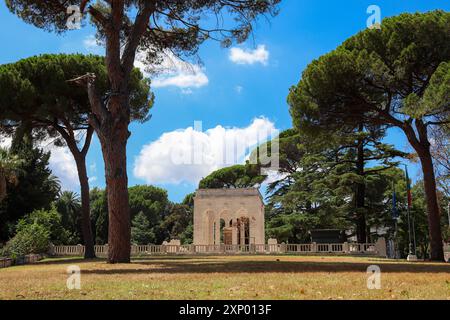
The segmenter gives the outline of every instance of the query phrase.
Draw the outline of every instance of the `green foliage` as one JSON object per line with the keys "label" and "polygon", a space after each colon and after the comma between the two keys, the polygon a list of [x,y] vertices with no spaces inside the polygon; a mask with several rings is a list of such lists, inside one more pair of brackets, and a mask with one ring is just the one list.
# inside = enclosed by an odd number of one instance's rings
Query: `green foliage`
{"label": "green foliage", "polygon": [[[157,10],[152,10],[150,15],[144,23],[150,31],[145,33],[138,39],[141,44],[143,51],[148,51],[148,59],[156,60],[155,55],[165,49],[177,52],[196,53],[199,45],[209,38],[220,40],[223,46],[230,46],[232,41],[243,42],[249,37],[253,28],[252,24],[261,14],[265,17],[274,16],[279,12],[277,6],[281,0],[274,0],[256,1],[252,0],[214,1],[197,0],[169,2],[162,0],[153,2]],[[60,0],[35,1],[29,0],[7,0],[6,4],[8,9],[26,22],[34,25],[39,28],[60,33],[67,31],[67,21],[66,6],[62,5]],[[86,5],[86,1],[80,0],[73,0],[71,4],[80,6],[82,10],[86,8],[82,18],[88,21],[97,28],[99,38],[105,39],[105,30],[102,21],[110,15],[112,10],[107,1],[100,1]],[[125,1],[122,8],[124,13],[122,30],[124,38],[132,33],[133,12],[135,8],[143,9],[142,2],[137,0]],[[210,19],[217,21],[218,25],[211,27]],[[97,15],[88,15],[94,11]],[[233,25],[224,22],[233,21]]]}
{"label": "green foliage", "polygon": [[[139,214],[144,214],[149,224],[149,230],[154,236],[152,242],[157,243],[161,243],[166,239],[167,233],[161,229],[160,225],[166,216],[170,204],[168,198],[167,191],[158,187],[141,185],[129,188],[129,196],[130,212],[132,219]],[[106,195],[105,191],[96,188],[90,191],[91,219],[94,226],[96,243],[103,244],[108,242],[108,208]]]}
{"label": "green foliage", "polygon": [[139,245],[145,245],[150,244],[155,242],[155,236],[151,229],[150,223],[146,216],[143,212],[139,212],[132,220],[131,237],[132,238],[131,243]]}
{"label": "green foliage", "polygon": [[0,239],[6,240],[12,235],[13,227],[20,218],[32,212],[37,209],[50,209],[52,203],[59,192],[59,183],[52,174],[49,168],[49,161],[50,153],[47,153],[40,149],[35,147],[28,137],[25,139],[16,137],[13,142],[10,152],[20,161],[17,166],[17,172],[15,179],[12,183],[7,183],[7,190],[8,196],[0,205]]}
{"label": "green foliage", "polygon": [[81,201],[79,197],[75,192],[69,191],[63,191],[59,196],[54,205],[57,211],[61,216],[61,226],[70,233],[67,238],[67,242],[64,244],[71,245],[81,244],[81,232],[80,228],[81,224]]}
{"label": "green foliage", "polygon": [[91,219],[93,227],[95,243],[100,244],[106,244],[108,241],[108,211],[107,196],[105,190],[101,190],[97,188],[93,188],[90,192]]}
{"label": "green foliage", "polygon": [[258,165],[251,164],[247,162],[245,165],[237,165],[221,169],[218,170],[212,173],[207,177],[202,179],[199,184],[199,189],[210,189],[233,188],[246,188],[257,187],[265,180],[267,176],[261,174],[261,167]]}
{"label": "green foliage", "polygon": [[[323,131],[316,133],[316,138],[294,129],[283,132],[278,139],[280,146],[280,169],[278,173],[279,179],[269,184],[268,192],[267,215],[267,234],[289,242],[309,240],[309,231],[313,229],[334,228],[349,230],[355,230],[358,223],[358,216],[363,215],[367,221],[367,229],[373,226],[382,226],[384,222],[390,224],[390,208],[386,209],[386,204],[392,195],[391,184],[393,175],[398,179],[402,179],[402,171],[391,167],[396,165],[392,158],[405,155],[391,146],[379,142],[384,135],[383,129],[369,128],[362,132],[355,131],[345,134],[341,132],[328,133]],[[355,208],[356,187],[359,183],[365,186],[364,207]],[[362,156],[362,172],[358,168],[358,156]],[[360,155],[356,152],[360,143],[363,147]],[[369,163],[378,165],[369,167]]]}
{"label": "green foliage", "polygon": [[[314,61],[306,68],[298,85],[290,89],[288,101],[295,128],[309,135],[313,135],[320,131],[332,132],[336,130],[347,132],[361,126],[371,126],[396,127],[402,130],[421,161],[425,178],[429,229],[432,241],[431,256],[433,260],[442,260],[442,251],[440,225],[436,194],[433,168],[431,164],[431,155],[429,133],[433,127],[448,124],[450,112],[448,94],[450,90],[448,78],[448,63],[450,59],[450,13],[442,11],[433,11],[426,13],[406,14],[384,19],[380,29],[367,29],[350,38],[335,50]],[[358,202],[356,214],[361,217],[361,196],[355,196]],[[361,183],[358,195],[362,194]]]}
{"label": "green foliage", "polygon": [[7,183],[12,183],[12,184],[16,183],[19,166],[22,164],[22,160],[18,156],[13,154],[6,149],[0,147],[0,204],[7,195]]}
{"label": "green foliage", "polygon": [[54,206],[49,210],[36,210],[31,213],[23,218],[19,220],[16,226],[16,232],[19,233],[30,225],[36,224],[45,228],[49,235],[49,239],[53,244],[58,245],[64,245],[69,243],[70,232],[63,227],[62,222],[61,215]]}
{"label": "green foliage", "polygon": [[29,254],[38,254],[47,252],[50,244],[50,236],[49,232],[46,227],[37,223],[33,223],[31,224],[23,225],[14,237],[8,242],[3,250],[3,255],[15,258]]}
{"label": "green foliage", "polygon": [[182,202],[183,205],[186,205],[189,206],[192,210],[194,206],[194,201],[195,193],[191,193],[191,194],[186,195]]}
{"label": "green foliage", "polygon": [[193,239],[193,209],[187,205],[183,204],[172,204],[169,210],[167,215],[164,220],[161,224],[160,229],[164,231],[165,235],[165,240],[177,239],[181,240],[183,244],[188,244],[192,243]]}
{"label": "green foliage", "polygon": [[[94,73],[96,77],[96,86],[102,96],[106,96],[110,86],[103,57],[91,55],[71,54],[44,54],[44,55],[27,58],[14,63],[0,66],[0,102],[1,120],[7,122],[9,128],[14,123],[32,119],[35,128],[45,130],[52,136],[58,136],[57,124],[66,128],[68,121],[74,130],[86,129],[89,125],[88,118],[91,113],[91,108],[85,88],[76,85],[68,81],[87,73]],[[148,113],[153,105],[154,97],[150,90],[150,81],[145,79],[139,69],[134,69],[130,78],[130,107],[131,119],[142,122],[148,120]]]}
{"label": "green foliage", "polygon": [[152,186],[146,186],[143,185],[139,186],[129,187],[129,195],[130,211],[132,218],[140,212],[144,213],[147,218],[152,225],[158,224],[165,213],[169,204],[167,191],[161,188],[156,187]]}
{"label": "green foliage", "polygon": [[365,30],[345,41],[342,46],[316,60],[307,67],[298,86],[292,88],[288,99],[296,128],[307,128],[318,125],[336,129],[344,124],[354,125],[355,122],[368,122],[401,127],[404,122],[403,115],[410,119],[419,119],[432,122],[449,113],[448,104],[448,62],[450,58],[450,12],[434,11],[423,14],[404,14],[384,20],[380,30]]}

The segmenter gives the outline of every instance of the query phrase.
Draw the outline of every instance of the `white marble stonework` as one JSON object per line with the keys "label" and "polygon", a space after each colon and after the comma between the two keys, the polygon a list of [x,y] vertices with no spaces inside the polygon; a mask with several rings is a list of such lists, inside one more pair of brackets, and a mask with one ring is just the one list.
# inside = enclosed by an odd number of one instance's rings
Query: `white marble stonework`
{"label": "white marble stonework", "polygon": [[264,215],[264,205],[262,197],[258,189],[250,188],[252,189],[208,189],[198,190],[194,198],[194,245],[221,245],[219,244],[234,245],[265,244]]}

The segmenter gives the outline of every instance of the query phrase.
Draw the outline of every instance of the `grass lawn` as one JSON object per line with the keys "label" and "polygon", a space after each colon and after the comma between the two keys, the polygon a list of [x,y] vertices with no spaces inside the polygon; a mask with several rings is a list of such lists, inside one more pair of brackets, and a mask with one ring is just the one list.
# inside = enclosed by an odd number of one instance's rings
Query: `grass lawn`
{"label": "grass lawn", "polygon": [[[38,264],[0,269],[0,299],[222,299],[226,300],[241,299],[445,299],[450,300],[450,264],[428,263],[410,263],[374,258],[349,257],[283,256],[228,256],[224,257],[149,257],[133,260],[133,264],[109,265],[100,259],[87,262],[80,259],[51,259],[42,261]],[[382,270],[381,280],[382,290],[367,290],[367,277],[366,270],[369,265],[378,265]],[[67,290],[66,285],[67,276],[66,268],[71,265],[78,265],[81,269],[81,290]]]}

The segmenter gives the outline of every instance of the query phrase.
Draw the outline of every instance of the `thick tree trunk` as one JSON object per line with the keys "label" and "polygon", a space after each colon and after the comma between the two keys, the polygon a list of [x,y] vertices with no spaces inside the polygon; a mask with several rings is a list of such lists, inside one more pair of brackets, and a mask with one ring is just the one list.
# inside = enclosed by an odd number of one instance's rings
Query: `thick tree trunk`
{"label": "thick tree trunk", "polygon": [[424,179],[424,186],[426,198],[428,219],[430,244],[431,249],[430,252],[431,260],[436,261],[444,261],[443,245],[440,221],[440,213],[436,190],[436,183],[433,162],[429,149],[422,152],[419,155],[422,167]]}
{"label": "thick tree trunk", "polygon": [[108,243],[109,247],[108,258],[109,263],[126,263],[130,262],[131,229],[130,220],[129,204],[128,193],[128,181],[126,167],[126,146],[127,140],[121,140],[111,141],[109,145],[104,148],[105,165],[106,173],[107,194],[109,213]]}
{"label": "thick tree trunk", "polygon": [[107,189],[107,196],[109,212],[108,245],[108,263],[130,263],[131,227],[129,206],[126,147],[129,134],[128,127],[128,121],[124,121],[116,125],[114,130],[105,130],[105,135],[100,139],[105,165],[105,174]]}
{"label": "thick tree trunk", "polygon": [[90,190],[87,172],[86,167],[85,156],[81,155],[74,155],[75,160],[77,167],[80,184],[81,197],[82,223],[82,232],[85,248],[84,259],[92,259],[96,257],[95,253],[93,236],[90,218],[90,201],[89,190]]}
{"label": "thick tree trunk", "polygon": [[[366,190],[365,181],[357,183],[356,188],[356,212],[357,220],[356,222],[357,226],[356,230],[357,238],[358,243],[366,243],[367,241],[366,227],[365,204],[365,194]],[[358,175],[364,180],[364,169],[365,165],[364,156],[364,139],[358,139],[357,155],[356,170]],[[363,130],[362,126],[359,129],[360,134]]]}
{"label": "thick tree trunk", "polygon": [[89,118],[100,140],[105,166],[105,172],[109,213],[108,258],[109,263],[130,263],[130,255],[131,229],[128,193],[128,186],[126,152],[127,141],[130,135],[128,128],[130,121],[129,95],[128,86],[135,59],[137,49],[140,43],[141,38],[147,28],[150,16],[156,9],[156,1],[143,1],[139,8],[134,24],[123,48],[121,40],[125,1],[117,0],[110,3],[111,11],[109,17],[105,18],[102,14],[90,7],[90,13],[102,26],[105,32],[106,52],[105,59],[110,85],[110,90],[106,99],[100,95],[95,86],[95,75],[89,74],[85,77],[91,106],[93,114]]}
{"label": "thick tree trunk", "polygon": [[432,157],[431,154],[431,145],[428,139],[427,127],[421,119],[416,119],[415,122],[416,129],[415,131],[410,123],[404,123],[402,127],[401,127],[407,136],[408,140],[415,150],[420,158],[424,180],[424,185],[427,207],[428,224],[430,243],[430,258],[434,261],[443,261],[444,259],[442,236],[440,224],[440,215],[437,194],[436,182]]}

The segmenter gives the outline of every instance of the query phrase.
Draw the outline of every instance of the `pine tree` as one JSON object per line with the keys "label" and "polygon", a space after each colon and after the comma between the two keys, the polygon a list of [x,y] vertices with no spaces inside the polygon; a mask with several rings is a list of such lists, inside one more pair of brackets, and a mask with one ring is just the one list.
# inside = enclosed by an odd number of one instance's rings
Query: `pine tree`
{"label": "pine tree", "polygon": [[151,229],[150,223],[149,221],[143,212],[139,212],[133,219],[132,222],[131,235],[132,243],[138,245],[144,245],[156,242],[155,241],[155,236]]}

